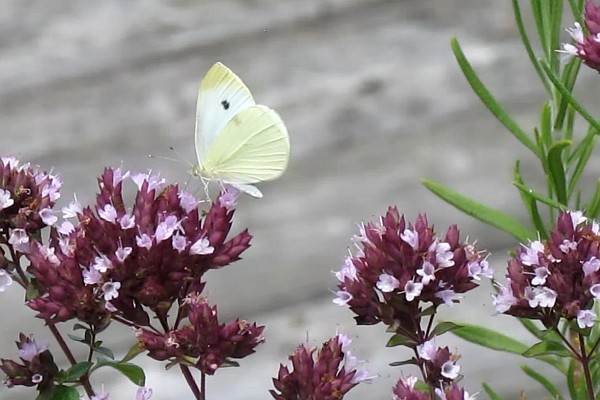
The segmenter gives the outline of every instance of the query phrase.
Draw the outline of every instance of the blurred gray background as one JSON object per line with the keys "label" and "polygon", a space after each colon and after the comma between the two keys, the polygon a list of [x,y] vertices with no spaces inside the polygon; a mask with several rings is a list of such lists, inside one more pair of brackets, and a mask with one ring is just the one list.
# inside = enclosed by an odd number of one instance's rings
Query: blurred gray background
{"label": "blurred gray background", "polygon": [[[399,376],[415,372],[387,366],[406,355],[396,349],[385,349],[384,326],[354,327],[351,311],[331,304],[335,282],[329,270],[338,269],[359,221],[377,218],[394,204],[412,220],[423,211],[442,233],[450,223],[458,223],[463,233],[492,252],[497,276],[503,275],[507,249],[518,245],[512,238],[485,227],[441,202],[420,185],[420,178],[431,178],[523,220],[517,192],[510,184],[513,161],[519,157],[528,180],[541,180],[535,160],[487,113],[465,82],[450,51],[449,40],[454,34],[484,81],[525,129],[532,132],[544,95],[519,41],[509,1],[477,0],[189,0],[101,1],[55,0],[51,2],[4,0],[0,11],[0,153],[54,169],[64,180],[60,206],[67,205],[75,192],[84,205],[93,200],[97,177],[105,166],[120,166],[136,171],[157,170],[168,180],[186,183],[200,191],[200,184],[187,175],[188,165],[146,156],[174,157],[170,145],[192,162],[195,103],[199,80],[213,63],[220,60],[241,76],[259,102],[278,110],[288,127],[292,144],[290,168],[280,180],[260,185],[264,199],[242,198],[236,216],[235,231],[248,227],[255,237],[243,260],[208,276],[207,295],[218,306],[222,319],[240,317],[267,325],[266,343],[238,369],[219,370],[208,382],[209,399],[266,399],[279,364],[302,341],[316,345],[340,330],[355,336],[355,352],[379,378],[354,390],[347,399],[391,399],[391,388]],[[519,371],[514,357],[483,351],[448,335],[437,341],[464,355],[460,363],[470,392],[480,391],[480,381],[487,381],[512,399],[524,388],[531,398],[541,398],[537,386]],[[15,285],[2,295],[1,356],[8,359],[17,355],[13,342],[19,332],[33,333],[52,342],[50,335],[22,304],[23,293]],[[507,317],[492,317],[488,285],[445,313],[445,317],[505,329],[519,337],[528,337]],[[148,368],[148,385],[155,389],[154,399],[192,398],[177,371],[164,372],[163,366],[140,357],[139,362]],[[136,388],[122,377],[102,373],[93,381],[112,393],[111,399],[132,399]],[[105,339],[122,351],[134,342],[126,330],[117,329]],[[592,97],[596,73],[581,71],[582,97]],[[0,388],[0,399],[34,398],[31,391]],[[595,161],[584,180],[595,183],[599,164]]]}

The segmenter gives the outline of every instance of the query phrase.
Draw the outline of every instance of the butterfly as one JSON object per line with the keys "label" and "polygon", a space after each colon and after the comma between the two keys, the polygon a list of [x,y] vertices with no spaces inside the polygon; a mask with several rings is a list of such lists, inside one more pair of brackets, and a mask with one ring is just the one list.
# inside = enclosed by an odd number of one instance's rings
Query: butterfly
{"label": "butterfly", "polygon": [[208,71],[202,80],[200,85],[197,103],[195,135],[195,144],[198,162],[191,170],[192,175],[200,177],[204,181],[217,181],[231,186],[254,197],[262,198],[262,194],[254,184],[275,179],[282,175],[288,164],[290,153],[290,141],[286,127],[277,113],[266,106],[256,104],[248,88],[237,75],[221,63],[216,63]]}

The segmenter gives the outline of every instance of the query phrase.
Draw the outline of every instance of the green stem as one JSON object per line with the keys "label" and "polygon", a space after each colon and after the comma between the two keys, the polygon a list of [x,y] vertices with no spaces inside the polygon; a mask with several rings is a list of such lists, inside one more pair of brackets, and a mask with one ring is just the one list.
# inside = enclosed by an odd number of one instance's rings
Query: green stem
{"label": "green stem", "polygon": [[[49,329],[58,343],[61,349],[67,358],[71,365],[75,365],[77,362],[71,351],[67,345],[64,339],[56,327],[55,324],[48,321],[47,325]],[[89,376],[86,374],[79,379],[87,395],[91,398],[91,396],[95,396],[95,393],[93,389],[89,380]]]}

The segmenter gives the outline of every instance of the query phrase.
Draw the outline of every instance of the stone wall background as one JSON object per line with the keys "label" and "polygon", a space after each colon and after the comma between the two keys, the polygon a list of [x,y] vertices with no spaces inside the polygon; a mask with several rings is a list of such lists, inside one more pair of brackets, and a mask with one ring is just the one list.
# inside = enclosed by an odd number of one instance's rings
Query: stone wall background
{"label": "stone wall background", "polygon": [[[84,205],[93,199],[97,177],[107,165],[135,170],[158,169],[165,178],[201,187],[186,174],[189,166],[146,156],[174,157],[168,147],[175,147],[185,159],[194,160],[193,139],[195,101],[200,78],[214,61],[222,61],[242,77],[258,101],[278,110],[288,127],[293,145],[289,171],[279,180],[261,185],[265,199],[242,198],[236,216],[237,231],[248,227],[255,237],[243,260],[209,276],[208,294],[224,318],[241,317],[267,324],[267,342],[255,356],[242,361],[242,368],[219,372],[212,383],[212,398],[243,399],[265,398],[279,362],[302,340],[318,343],[341,329],[356,334],[357,353],[382,377],[348,398],[390,398],[390,388],[401,372],[386,365],[401,357],[382,347],[387,339],[380,326],[355,328],[349,311],[332,306],[330,290],[336,285],[329,272],[339,267],[359,220],[376,218],[395,203],[411,220],[424,210],[440,231],[452,223],[496,255],[496,270],[503,269],[506,250],[517,245],[511,238],[479,224],[433,197],[420,183],[422,177],[433,179],[519,218],[524,218],[517,192],[511,185],[512,162],[519,157],[525,176],[532,182],[542,181],[535,160],[486,112],[463,79],[449,48],[450,36],[457,36],[474,67],[504,105],[529,132],[534,127],[544,96],[519,42],[509,2],[486,0],[170,0],[108,0],[101,2],[4,0],[0,12],[0,152],[56,170],[64,180],[62,205],[67,205],[75,192]],[[535,399],[536,387],[513,365],[517,359],[480,351],[450,337],[443,337],[463,354],[462,366],[472,392],[483,379],[493,383],[511,399],[523,388]],[[14,356],[13,340],[20,331],[44,334],[43,327],[20,304],[23,295],[13,286],[1,299],[8,312],[0,326],[3,358]],[[517,330],[506,317],[491,318],[489,290],[481,290],[460,307],[449,310],[449,317]],[[142,360],[149,369],[148,384],[155,388],[155,399],[188,398],[188,391],[180,377]],[[106,378],[104,383],[115,399],[133,398],[134,387],[123,379]],[[582,70],[580,86],[581,96],[592,101],[596,74]],[[0,388],[1,399],[23,399],[29,393]],[[595,183],[599,162],[595,159],[583,181]],[[126,331],[115,332],[113,340],[119,343]]]}

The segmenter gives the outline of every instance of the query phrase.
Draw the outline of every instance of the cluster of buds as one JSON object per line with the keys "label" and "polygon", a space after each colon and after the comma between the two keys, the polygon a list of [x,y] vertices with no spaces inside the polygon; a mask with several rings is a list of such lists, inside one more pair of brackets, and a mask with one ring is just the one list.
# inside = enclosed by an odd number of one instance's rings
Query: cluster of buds
{"label": "cluster of buds", "polygon": [[563,44],[563,52],[571,56],[580,58],[587,66],[600,72],[600,6],[596,5],[592,0],[586,0],[584,16],[584,24],[590,34],[585,34],[581,25],[576,21],[574,27],[567,30],[573,39],[574,43]]}
{"label": "cluster of buds", "polygon": [[[31,235],[36,234],[44,227],[53,225],[58,219],[53,213],[52,208],[60,196],[60,190],[62,183],[55,175],[38,169],[28,163],[21,165],[18,159],[11,157],[0,157],[0,244],[8,244],[17,252],[26,253],[29,249]],[[0,290],[4,289],[8,281],[4,273],[0,278]],[[0,254],[0,268],[7,268],[7,261],[1,251]]]}
{"label": "cluster of buds", "polygon": [[522,318],[538,319],[548,328],[555,327],[561,318],[571,321],[576,320],[579,328],[592,327],[597,317],[592,308],[595,299],[600,299],[600,227],[596,222],[588,221],[580,211],[563,212],[558,218],[555,230],[551,232],[549,241],[536,240],[516,251],[516,255],[508,262],[507,281],[506,286],[499,285],[499,293],[494,296],[494,304],[497,311]]}
{"label": "cluster of buds", "polygon": [[218,368],[224,365],[228,366],[237,365],[232,359],[239,359],[254,353],[256,346],[265,341],[262,335],[264,327],[241,320],[236,320],[226,324],[219,324],[216,306],[211,307],[204,298],[196,294],[191,294],[184,300],[183,312],[187,311],[189,324],[180,328],[161,334],[145,329],[137,329],[137,336],[142,347],[147,350],[150,357],[160,361],[167,360],[185,365],[192,366],[209,375],[213,375]]}
{"label": "cluster of buds", "polygon": [[[167,313],[174,303],[178,303],[190,293],[200,293],[204,287],[203,274],[210,269],[220,268],[238,259],[241,253],[248,248],[251,236],[246,230],[227,241],[232,222],[236,193],[224,191],[203,218],[198,209],[198,201],[188,192],[181,190],[175,185],[165,185],[164,180],[149,174],[130,175],[118,169],[107,169],[98,180],[100,189],[94,209],[89,207],[83,208],[76,200],[63,210],[65,220],[51,231],[49,244],[33,243],[27,255],[31,264],[28,271],[36,278],[35,284],[41,295],[28,302],[29,307],[38,311],[38,317],[55,322],[76,318],[94,326],[104,326],[114,314],[139,326],[149,325],[150,319],[146,309],[152,310],[161,321],[166,321]],[[122,185],[130,178],[137,186],[134,204],[128,209],[123,197]]]}
{"label": "cluster of buds", "polygon": [[35,386],[41,387],[50,385],[59,371],[48,348],[48,345],[37,343],[33,337],[29,337],[21,333],[17,344],[20,363],[6,359],[1,359],[0,369],[5,373],[7,377],[4,383],[9,387],[21,385],[30,387]]}
{"label": "cluster of buds", "polygon": [[429,226],[425,215],[420,215],[413,225],[407,224],[396,208],[389,208],[378,224],[370,223],[360,225],[360,234],[353,239],[357,249],[347,257],[341,269],[334,273],[339,282],[337,296],[333,302],[341,306],[348,305],[356,315],[355,320],[360,324],[375,324],[381,322],[397,328],[396,332],[411,338],[416,344],[428,339],[421,336],[420,322],[423,303],[429,303],[434,307],[444,304],[451,306],[460,299],[460,295],[476,287],[482,276],[491,277],[492,273],[486,258],[475,249],[474,245],[460,242],[457,226],[450,226],[444,238],[436,237],[433,227]]}
{"label": "cluster of buds", "polygon": [[285,365],[280,365],[277,378],[273,378],[275,390],[269,390],[275,400],[287,400],[291,399],[304,400],[340,400],[353,388],[361,382],[370,380],[369,373],[364,369],[357,369],[358,361],[356,357],[351,355],[347,348],[351,341],[346,335],[340,334],[324,343],[319,350],[315,348],[309,349],[303,345],[299,346],[289,358],[293,367],[292,372]]}

